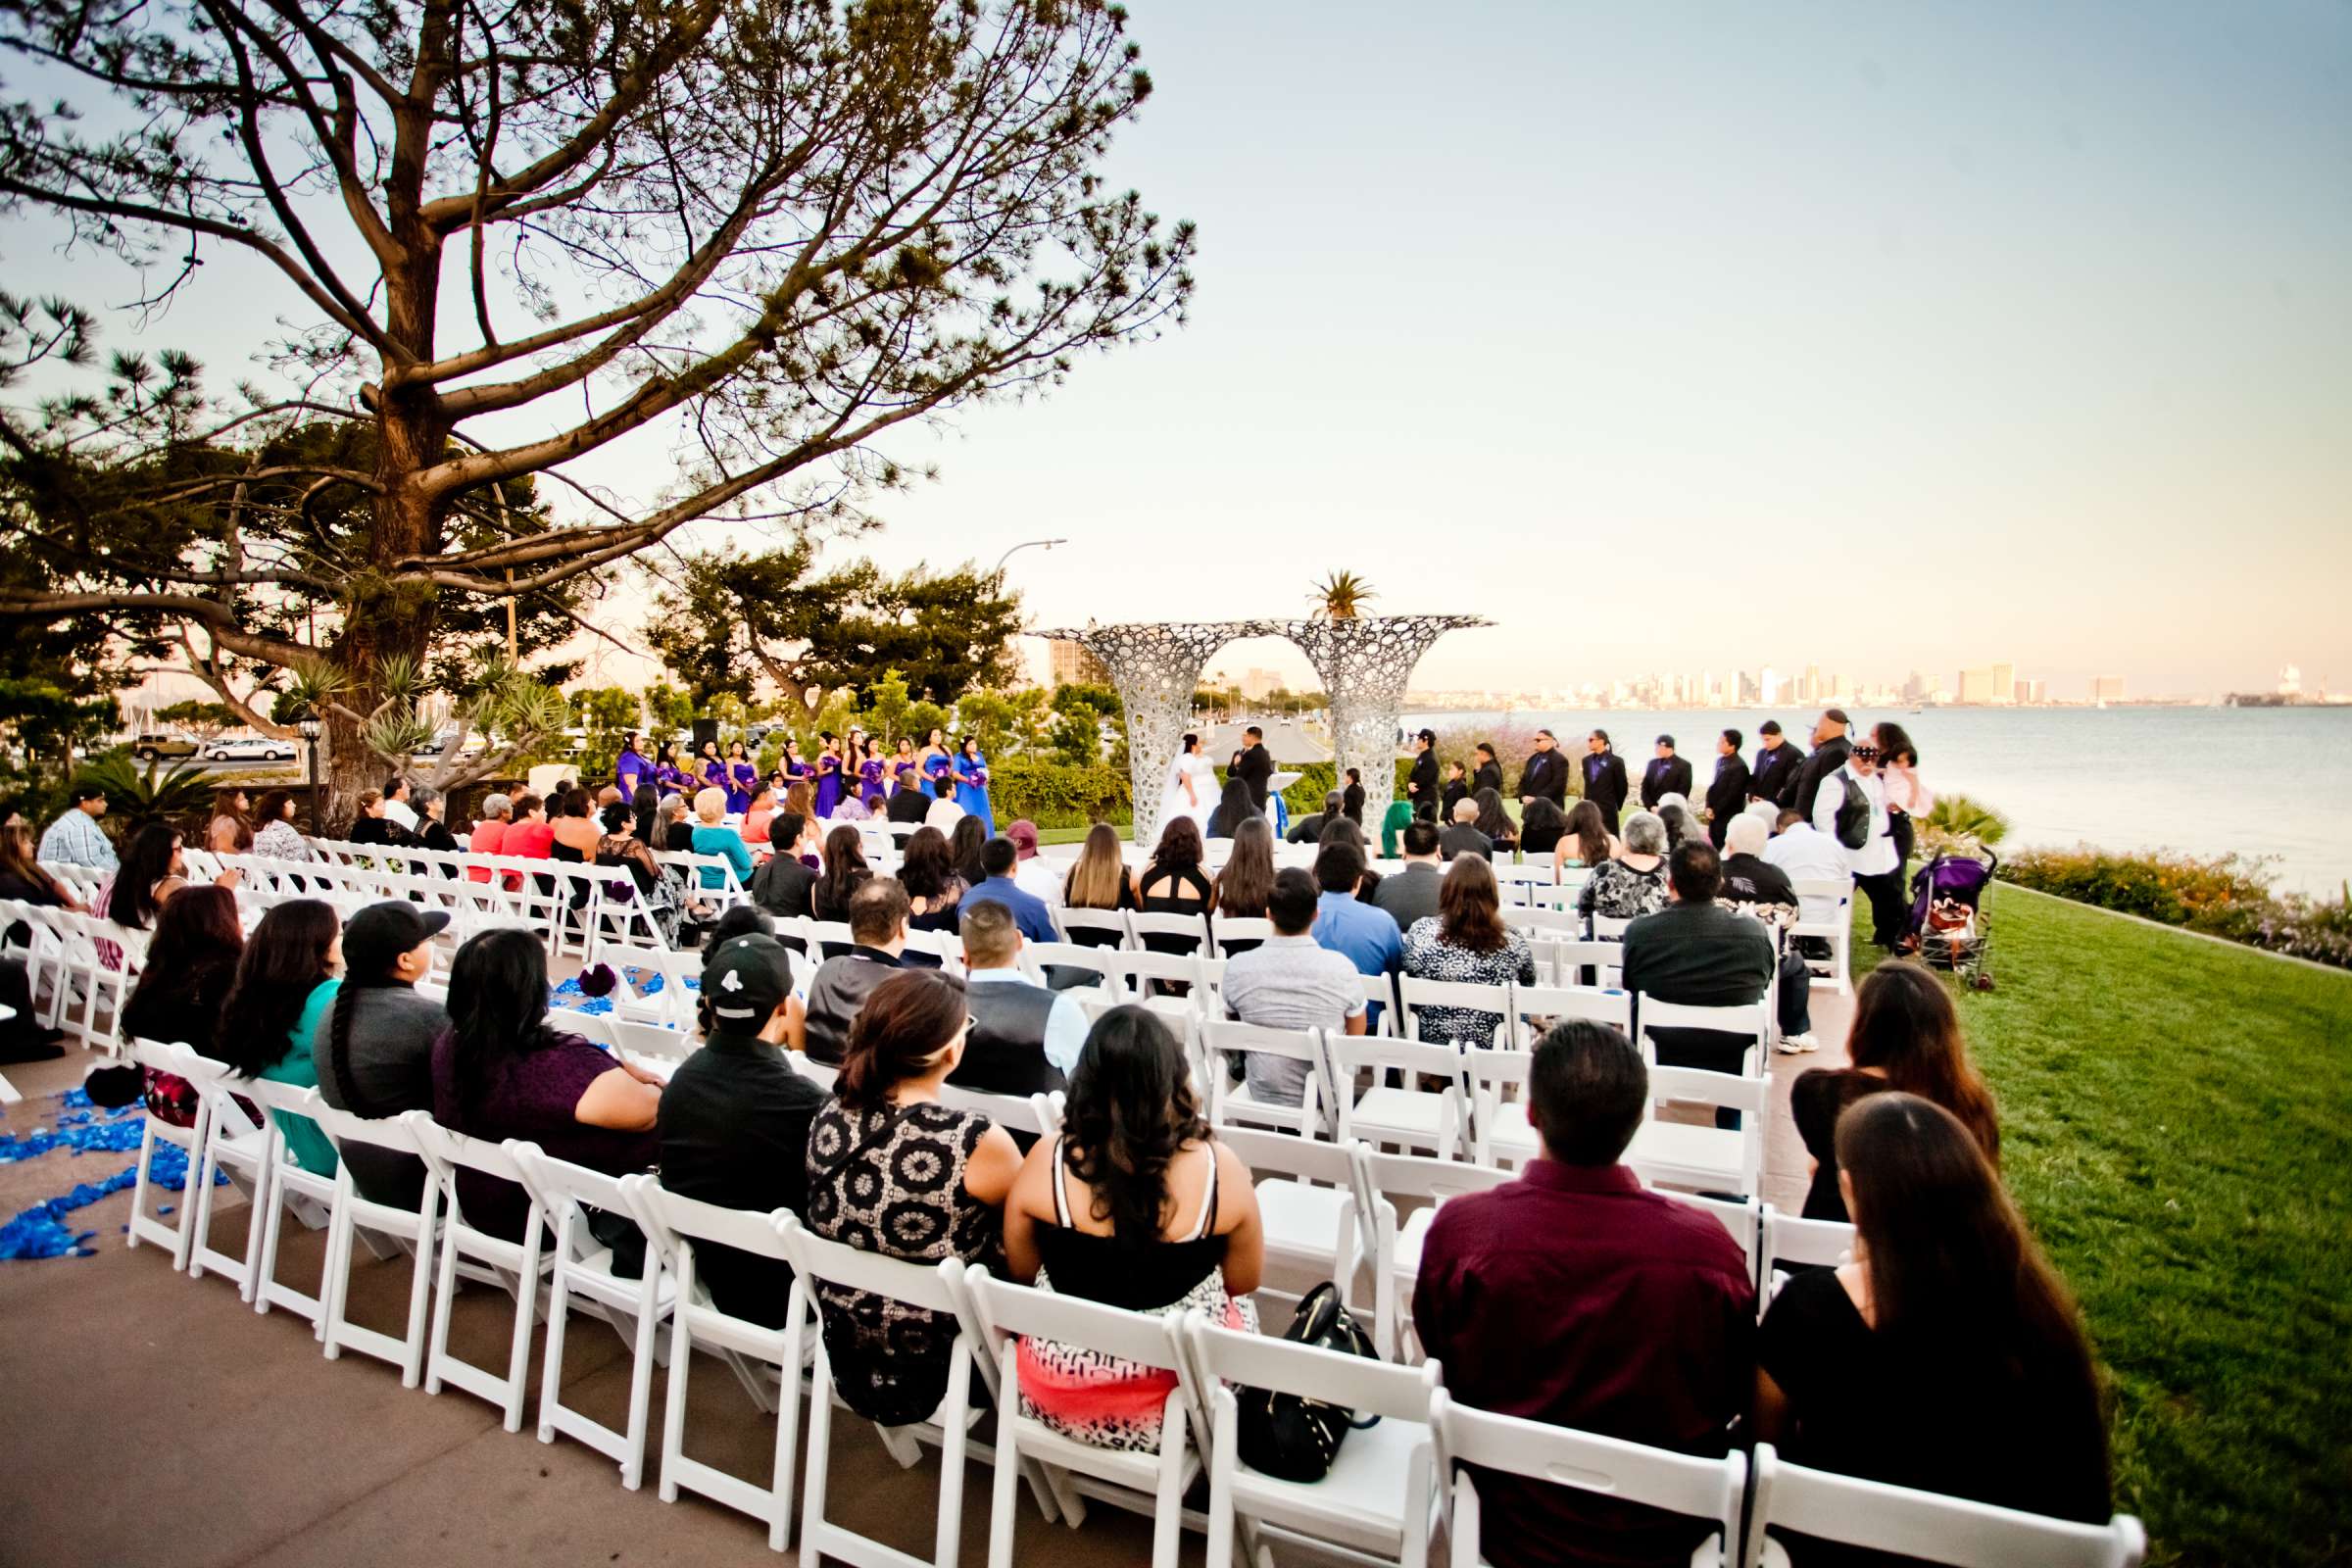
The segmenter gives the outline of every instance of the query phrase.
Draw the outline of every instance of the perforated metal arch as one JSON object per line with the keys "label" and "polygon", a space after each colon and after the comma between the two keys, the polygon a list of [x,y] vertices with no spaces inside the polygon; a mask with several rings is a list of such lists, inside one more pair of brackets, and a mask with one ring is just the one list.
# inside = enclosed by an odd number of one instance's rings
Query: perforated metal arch
{"label": "perforated metal arch", "polygon": [[1339,619],[1127,623],[1036,631],[1035,635],[1078,642],[1103,662],[1126,708],[1136,842],[1149,844],[1156,839],[1162,780],[1191,719],[1191,700],[1207,661],[1228,642],[1247,637],[1282,635],[1298,645],[1318,673],[1331,703],[1337,766],[1359,768],[1366,793],[1366,821],[1377,824],[1394,795],[1394,766],[1398,716],[1411,672],[1434,642],[1448,631],[1493,624],[1475,615],[1398,615]]}

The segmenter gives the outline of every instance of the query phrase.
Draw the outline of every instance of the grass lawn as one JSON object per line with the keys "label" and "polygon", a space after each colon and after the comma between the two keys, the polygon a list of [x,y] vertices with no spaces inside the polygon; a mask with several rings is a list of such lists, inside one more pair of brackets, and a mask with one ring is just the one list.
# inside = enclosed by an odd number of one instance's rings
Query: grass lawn
{"label": "grass lawn", "polygon": [[2077,1294],[2114,1391],[2118,1504],[2146,1520],[2154,1564],[2300,1565],[2352,1562],[2352,973],[2329,972],[2134,922],[2003,884],[1992,893],[1995,991],[1960,994],[1969,1046],[2001,1102],[2005,1178],[2056,1264]]}

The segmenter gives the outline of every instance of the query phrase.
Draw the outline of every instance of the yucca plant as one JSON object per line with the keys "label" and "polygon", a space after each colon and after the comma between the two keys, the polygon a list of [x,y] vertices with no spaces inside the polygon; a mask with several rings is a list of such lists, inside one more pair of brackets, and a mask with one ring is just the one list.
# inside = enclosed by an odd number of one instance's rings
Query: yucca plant
{"label": "yucca plant", "polygon": [[1919,846],[1923,854],[1954,852],[1965,853],[2003,842],[2010,829],[2010,820],[1993,808],[1963,795],[1940,795],[1929,815],[1916,823]]}
{"label": "yucca plant", "polygon": [[1363,608],[1378,596],[1369,583],[1351,571],[1334,570],[1314,586],[1308,597],[1315,607],[1314,617],[1332,620],[1351,620],[1358,617]]}
{"label": "yucca plant", "polygon": [[216,786],[203,768],[182,763],[165,771],[160,761],[140,766],[123,751],[114,751],[89,760],[78,772],[77,779],[106,791],[110,817],[120,832],[126,833],[151,820],[181,818],[198,813],[210,806]]}

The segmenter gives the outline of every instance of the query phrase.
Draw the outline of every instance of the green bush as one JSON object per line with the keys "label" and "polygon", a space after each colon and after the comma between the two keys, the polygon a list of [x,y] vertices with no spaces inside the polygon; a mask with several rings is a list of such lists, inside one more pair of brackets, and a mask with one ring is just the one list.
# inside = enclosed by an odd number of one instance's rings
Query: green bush
{"label": "green bush", "polygon": [[2027,850],[2001,862],[2000,879],[2065,898],[2337,966],[2352,968],[2352,890],[2330,902],[2271,892],[2270,873],[2262,863],[2237,857],[2204,858],[2173,853],[2117,854],[2082,845],[2071,850]]}
{"label": "green bush", "polygon": [[990,790],[995,817],[1002,824],[1024,816],[1041,827],[1083,827],[1099,820],[1124,824],[1133,817],[1133,799],[1126,772],[1103,764],[1069,763],[1031,754],[991,761]]}

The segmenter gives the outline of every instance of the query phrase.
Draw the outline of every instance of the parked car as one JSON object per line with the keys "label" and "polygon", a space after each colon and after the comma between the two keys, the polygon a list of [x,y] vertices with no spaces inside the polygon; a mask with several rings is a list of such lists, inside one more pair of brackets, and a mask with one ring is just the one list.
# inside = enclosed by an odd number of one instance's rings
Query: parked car
{"label": "parked car", "polygon": [[259,760],[264,761],[292,761],[296,756],[295,743],[257,736],[248,735],[220,738],[204,747],[202,755],[205,760],[215,761]]}
{"label": "parked car", "polygon": [[183,735],[167,732],[146,732],[136,736],[131,745],[132,756],[141,761],[152,762],[165,758],[193,758],[200,749],[195,741]]}

